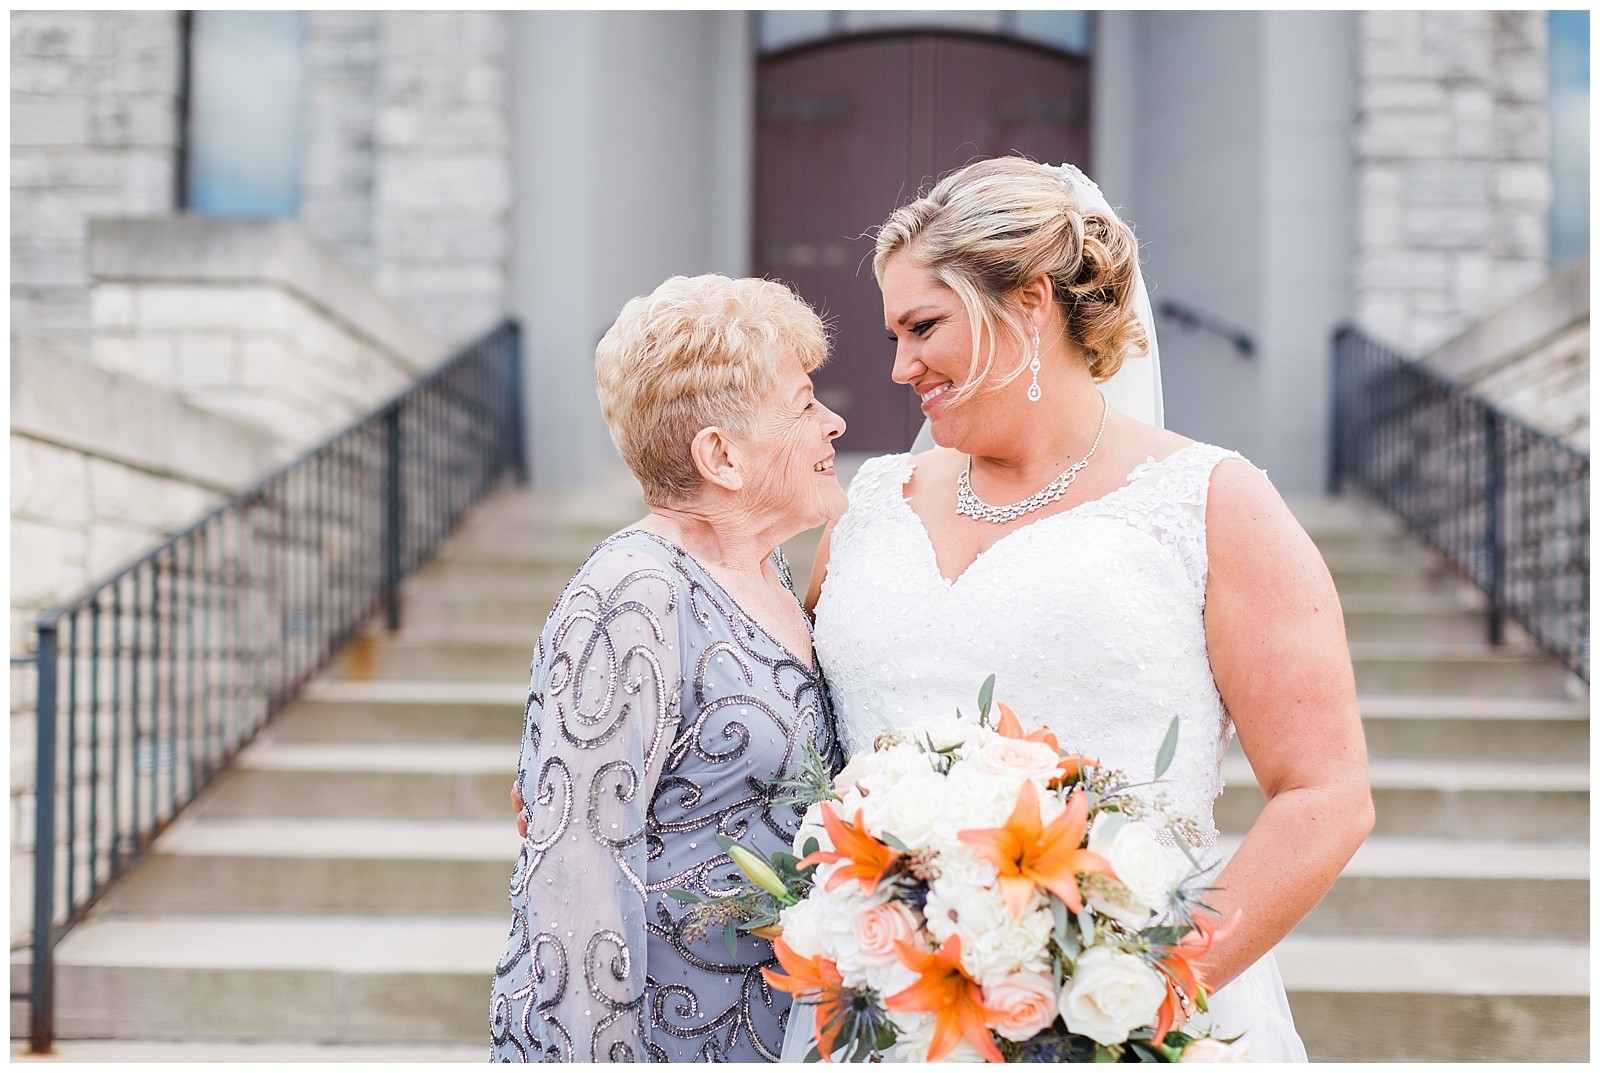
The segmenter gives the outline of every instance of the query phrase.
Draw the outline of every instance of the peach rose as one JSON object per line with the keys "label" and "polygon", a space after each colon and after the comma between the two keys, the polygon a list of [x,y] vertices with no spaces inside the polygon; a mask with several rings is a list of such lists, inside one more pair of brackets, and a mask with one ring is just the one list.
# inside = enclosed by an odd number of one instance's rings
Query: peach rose
{"label": "peach rose", "polygon": [[1212,1038],[1201,1038],[1193,1041],[1182,1051],[1181,1062],[1226,1063],[1239,1063],[1250,1062],[1247,1041],[1241,1040],[1232,1043]]}
{"label": "peach rose", "polygon": [[895,947],[897,941],[916,943],[916,923],[909,910],[900,903],[893,901],[866,909],[856,919],[855,934],[859,947],[856,959],[864,965],[882,966],[898,961]]}
{"label": "peach rose", "polygon": [[861,753],[852,758],[833,780],[834,787],[840,794],[853,789],[859,790],[861,781],[875,772],[878,766],[873,753]]}
{"label": "peach rose", "polygon": [[1055,777],[1061,757],[1056,750],[1043,743],[1005,738],[996,738],[986,743],[979,751],[978,758],[984,767],[994,775],[1028,779]]}
{"label": "peach rose", "polygon": [[1034,973],[1020,972],[1011,974],[983,989],[983,1002],[989,1013],[989,1025],[1000,1035],[1017,1043],[1031,1038],[1051,1025],[1057,1015],[1057,999],[1052,982],[1049,978]]}

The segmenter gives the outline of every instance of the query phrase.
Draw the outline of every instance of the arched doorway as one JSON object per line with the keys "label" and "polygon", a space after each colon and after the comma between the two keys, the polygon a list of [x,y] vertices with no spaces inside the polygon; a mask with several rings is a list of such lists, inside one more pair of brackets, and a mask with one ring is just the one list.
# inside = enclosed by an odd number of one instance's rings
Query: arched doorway
{"label": "arched doorway", "polygon": [[759,64],[755,242],[756,272],[791,283],[834,325],[833,359],[815,376],[820,396],[850,424],[839,449],[879,453],[906,449],[922,421],[913,393],[888,379],[894,350],[883,329],[881,300],[871,272],[872,232],[890,211],[909,200],[933,178],[978,158],[1018,153],[1049,162],[1070,161],[1088,170],[1090,73],[1088,59],[1005,38],[953,32],[898,32],[833,39],[764,56]]}

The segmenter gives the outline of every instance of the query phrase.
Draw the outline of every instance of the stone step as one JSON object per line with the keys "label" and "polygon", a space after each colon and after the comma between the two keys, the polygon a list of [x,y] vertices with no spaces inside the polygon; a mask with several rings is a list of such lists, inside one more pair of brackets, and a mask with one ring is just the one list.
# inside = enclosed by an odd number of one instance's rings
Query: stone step
{"label": "stone step", "polygon": [[459,1043],[486,1047],[488,995],[493,968],[503,952],[509,928],[509,913],[478,917],[391,916],[382,918],[262,916],[145,918],[105,915],[77,926],[61,940],[56,953],[58,1034],[62,1039],[217,1040],[288,1040],[319,1043]]}
{"label": "stone step", "polygon": [[526,673],[520,677],[488,682],[391,680],[379,681],[339,681],[320,679],[310,684],[300,700],[289,706],[269,727],[274,740],[336,742],[502,742],[514,747],[521,741],[526,690]]}
{"label": "stone step", "polygon": [[1588,1061],[1590,1042],[1588,944],[1489,940],[1306,936],[1295,933],[1279,944],[1275,951],[1296,1023],[1312,1061],[1469,1062]]}
{"label": "stone step", "polygon": [[1351,641],[1350,648],[1358,689],[1361,693],[1418,693],[1564,698],[1578,695],[1582,683],[1558,664],[1533,651],[1465,642]]}
{"label": "stone step", "polygon": [[1374,564],[1363,567],[1350,567],[1330,572],[1342,599],[1346,596],[1394,595],[1450,597],[1462,583],[1457,578],[1438,570],[1426,570],[1409,566],[1383,567]]}
{"label": "stone step", "polygon": [[[1478,839],[1519,839],[1537,841],[1587,840],[1589,831],[1589,776],[1586,763],[1546,764],[1530,761],[1374,759],[1370,763],[1370,779],[1376,814],[1374,834],[1407,837]],[[1265,802],[1245,757],[1229,753],[1222,768],[1227,787],[1214,806],[1217,827],[1226,834],[1248,831]]]}
{"label": "stone step", "polygon": [[407,595],[402,605],[402,621],[406,629],[446,630],[479,628],[502,629],[524,629],[537,636],[560,594],[560,589],[527,597],[501,594],[464,595],[448,593],[436,595],[432,593]]}
{"label": "stone step", "polygon": [[586,556],[564,557],[544,561],[454,557],[434,560],[418,570],[408,581],[409,588],[434,587],[457,587],[470,591],[503,587],[510,591],[541,593],[554,589],[557,593],[568,582]]}
{"label": "stone step", "polygon": [[1587,700],[1477,696],[1383,695],[1366,694],[1358,698],[1370,755],[1375,759],[1480,759],[1568,761],[1589,755],[1589,706]]}
{"label": "stone step", "polygon": [[423,641],[384,637],[375,638],[369,651],[361,652],[352,646],[339,655],[326,672],[332,680],[378,679],[383,680],[482,681],[528,682],[534,645],[522,640],[475,641],[448,635],[439,635],[434,639]]}
{"label": "stone step", "polygon": [[151,1063],[168,1064],[191,1063],[409,1063],[460,1064],[483,1062],[487,1049],[481,1044],[468,1045],[293,1043],[279,1041],[243,1042],[228,1040],[197,1042],[157,1040],[57,1040],[52,1055],[38,1056],[27,1053],[26,1028],[13,1030],[11,1062],[106,1063]]}
{"label": "stone step", "polygon": [[[1486,934],[1499,939],[1586,941],[1589,934],[1589,855],[1587,842],[1552,844],[1374,836],[1359,848],[1330,891],[1297,927],[1295,935],[1349,935],[1450,938]],[[1234,837],[1222,839],[1222,852],[1230,857],[1241,839]]]}
{"label": "stone step", "polygon": [[1467,608],[1435,611],[1410,611],[1399,609],[1372,611],[1354,611],[1344,608],[1344,617],[1346,632],[1351,641],[1378,641],[1483,642],[1487,635],[1487,622],[1482,611]]}
{"label": "stone step", "polygon": [[508,802],[501,819],[469,821],[397,821],[361,819],[252,818],[241,819],[182,817],[163,833],[149,853],[108,895],[108,907],[118,914],[233,913],[427,914],[449,916],[490,914],[507,905],[507,885],[520,843]]}
{"label": "stone step", "polygon": [[249,745],[194,805],[195,813],[206,818],[377,818],[395,820],[510,820],[509,791],[517,771],[517,743],[298,742],[266,738]]}

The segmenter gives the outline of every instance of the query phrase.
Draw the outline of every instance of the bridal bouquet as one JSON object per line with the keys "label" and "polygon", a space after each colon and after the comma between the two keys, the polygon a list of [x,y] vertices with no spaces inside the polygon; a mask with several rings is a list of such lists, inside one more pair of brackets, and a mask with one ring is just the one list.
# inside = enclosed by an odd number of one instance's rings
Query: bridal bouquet
{"label": "bridal bouquet", "polygon": [[[770,983],[816,1009],[817,1045],[810,1058],[860,1060],[888,1052],[910,1061],[1168,1061],[1243,1057],[1243,1046],[1231,1041],[1196,1039],[1174,1028],[1180,1017],[1205,1008],[1206,996],[1193,964],[1218,934],[1195,889],[1171,878],[1156,830],[1167,829],[1186,854],[1197,833],[1182,821],[1167,820],[1131,792],[1127,777],[1062,749],[1049,730],[1024,731],[1014,713],[1002,703],[996,725],[988,725],[992,677],[980,695],[979,718],[933,718],[880,737],[872,752],[856,756],[830,783],[821,778],[791,855],[767,860],[735,845],[733,857],[768,900],[741,927],[771,935],[783,973],[764,970]],[[1175,720],[1158,757],[1156,777],[1164,773],[1177,743]]]}

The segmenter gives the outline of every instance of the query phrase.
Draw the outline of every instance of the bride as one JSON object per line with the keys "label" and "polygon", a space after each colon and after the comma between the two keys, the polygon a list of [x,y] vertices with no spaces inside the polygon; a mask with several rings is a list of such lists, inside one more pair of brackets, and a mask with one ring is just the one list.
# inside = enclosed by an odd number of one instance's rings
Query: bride
{"label": "bride", "polygon": [[[970,164],[889,217],[878,236],[874,266],[896,350],[893,378],[918,392],[935,447],[866,461],[851,484],[848,511],[824,536],[806,599],[815,612],[815,644],[850,752],[869,749],[880,730],[970,703],[987,674],[1025,721],[1047,722],[1069,748],[1128,771],[1148,771],[1171,718],[1180,718],[1179,751],[1161,786],[1171,810],[1211,832],[1200,863],[1222,861],[1211,819],[1223,754],[1236,731],[1268,804],[1211,884],[1208,904],[1240,922],[1201,964],[1212,995],[1209,1023],[1221,1037],[1244,1031],[1254,1061],[1305,1061],[1270,949],[1322,898],[1373,824],[1364,746],[1338,598],[1319,554],[1263,474],[1235,453],[1162,430],[1153,330],[1132,235],[1082,173],[1009,157]],[[811,1019],[796,1016],[785,1054],[804,1054]],[[1178,846],[1169,847],[1172,866],[1187,867]]]}

